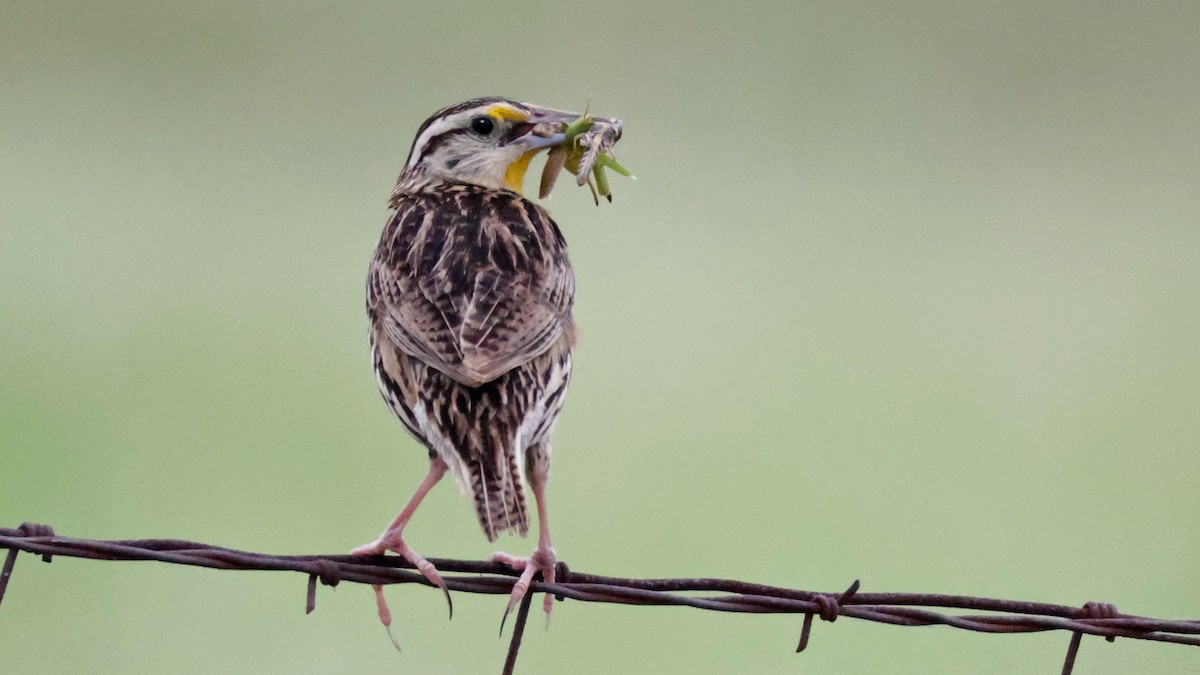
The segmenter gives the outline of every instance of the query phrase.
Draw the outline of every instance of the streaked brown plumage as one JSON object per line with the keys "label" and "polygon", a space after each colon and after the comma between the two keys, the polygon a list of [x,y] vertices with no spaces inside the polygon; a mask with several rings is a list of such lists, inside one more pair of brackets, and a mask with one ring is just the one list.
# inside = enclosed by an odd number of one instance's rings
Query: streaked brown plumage
{"label": "streaked brown plumage", "polygon": [[[421,126],[390,202],[393,209],[369,268],[367,295],[371,350],[379,389],[393,412],[430,453],[431,471],[409,504],[379,539],[353,552],[374,555],[390,549],[409,559],[432,581],[446,589],[435,569],[403,542],[402,530],[426,492],[449,470],[474,503],[478,519],[489,541],[506,530],[525,535],[529,526],[523,483],[528,478],[539,508],[540,544],[531,559],[497,556],[524,571],[509,607],[524,594],[535,570],[552,579],[554,558],[545,516],[545,487],[550,461],[550,435],[569,381],[575,334],[571,313],[575,282],[562,233],[544,209],[520,195],[521,181],[531,156],[563,139],[529,134],[535,123],[568,121],[577,115],[496,98],[471,100],[439,111]],[[380,595],[381,618],[388,622]]]}
{"label": "streaked brown plumage", "polygon": [[520,467],[523,452],[549,441],[549,432],[561,407],[570,371],[574,332],[571,314],[574,280],[562,235],[544,209],[512,192],[462,183],[439,183],[415,192],[402,192],[392,200],[396,210],[383,233],[370,267],[367,301],[374,366],[384,398],[409,431],[448,464],[456,475],[455,462],[460,462],[482,527],[490,541],[509,528],[525,535],[528,526]]}

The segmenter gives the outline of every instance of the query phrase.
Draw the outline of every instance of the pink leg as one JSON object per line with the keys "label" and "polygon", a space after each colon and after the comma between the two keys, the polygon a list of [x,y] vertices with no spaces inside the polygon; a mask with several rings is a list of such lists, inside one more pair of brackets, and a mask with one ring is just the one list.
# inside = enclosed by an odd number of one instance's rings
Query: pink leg
{"label": "pink leg", "polygon": [[[443,477],[448,467],[440,458],[435,458],[431,461],[430,470],[408,503],[387,528],[375,541],[352,550],[350,555],[380,555],[388,551],[393,551],[411,563],[430,582],[441,589],[445,595],[452,617],[452,605],[447,587],[434,566],[423,557],[411,549],[403,539],[403,530],[419,505],[428,493]],[[382,594],[382,588],[374,585],[381,621],[390,629],[391,618]]]}
{"label": "pink leg", "polygon": [[[539,521],[539,539],[537,547],[530,557],[517,557],[501,552],[494,553],[491,560],[507,564],[522,573],[514,585],[505,614],[506,617],[525,596],[535,573],[541,570],[545,583],[554,583],[557,558],[554,550],[551,545],[545,493],[546,477],[535,473],[529,478],[536,501]],[[546,593],[543,605],[548,627],[554,600],[553,594]]]}

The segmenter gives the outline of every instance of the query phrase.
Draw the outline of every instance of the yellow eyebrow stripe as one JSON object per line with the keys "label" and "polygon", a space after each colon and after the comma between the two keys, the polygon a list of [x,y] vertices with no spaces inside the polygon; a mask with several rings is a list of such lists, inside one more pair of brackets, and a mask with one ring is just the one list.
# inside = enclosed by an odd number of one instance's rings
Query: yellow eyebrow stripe
{"label": "yellow eyebrow stripe", "polygon": [[511,121],[525,121],[528,117],[526,114],[506,105],[496,105],[488,110],[489,114],[495,117]]}

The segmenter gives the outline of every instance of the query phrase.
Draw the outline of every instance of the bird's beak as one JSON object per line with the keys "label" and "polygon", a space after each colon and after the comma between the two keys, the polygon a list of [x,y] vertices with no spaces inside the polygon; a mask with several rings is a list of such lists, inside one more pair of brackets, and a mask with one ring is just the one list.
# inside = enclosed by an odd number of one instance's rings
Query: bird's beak
{"label": "bird's beak", "polygon": [[564,125],[577,119],[582,115],[578,113],[533,106],[528,106],[530,113],[526,119],[516,124],[509,133],[506,142],[510,144],[520,144],[532,150],[540,149],[560,145],[566,141],[566,137],[562,130]]}

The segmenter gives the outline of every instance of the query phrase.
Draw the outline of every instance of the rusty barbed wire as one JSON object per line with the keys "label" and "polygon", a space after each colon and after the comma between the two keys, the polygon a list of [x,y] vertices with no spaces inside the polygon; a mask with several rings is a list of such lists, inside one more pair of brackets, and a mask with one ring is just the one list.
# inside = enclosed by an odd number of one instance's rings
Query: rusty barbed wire
{"label": "rusty barbed wire", "polygon": [[[941,625],[984,633],[1024,633],[1060,630],[1072,632],[1062,673],[1070,674],[1083,635],[1096,635],[1111,641],[1124,638],[1200,646],[1200,620],[1167,620],[1119,613],[1112,604],[1090,602],[1081,607],[957,595],[860,592],[857,580],[843,593],[825,593],[713,578],[650,579],[624,578],[574,572],[560,561],[555,584],[535,580],[519,610],[503,672],[512,673],[532,597],[535,592],[551,593],[558,599],[637,605],[672,605],[727,612],[804,614],[797,653],[807,648],[814,616],[830,622],[845,617],[901,626]],[[268,555],[173,539],[94,540],[59,537],[48,526],[26,523],[15,529],[0,528],[0,547],[9,551],[0,574],[0,603],[4,596],[19,550],[40,555],[48,563],[56,556],[119,561],[146,560],[224,570],[279,570],[307,574],[306,612],[314,611],[317,582],[333,587],[342,581],[366,584],[431,584],[406,561],[396,556],[307,555]],[[481,594],[509,595],[518,573],[501,563],[428,558],[441,572],[449,590]],[[947,614],[930,609],[979,611],[990,614]]]}

